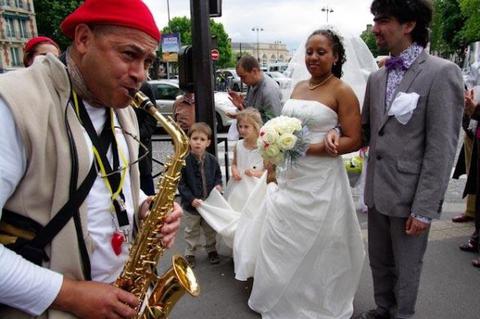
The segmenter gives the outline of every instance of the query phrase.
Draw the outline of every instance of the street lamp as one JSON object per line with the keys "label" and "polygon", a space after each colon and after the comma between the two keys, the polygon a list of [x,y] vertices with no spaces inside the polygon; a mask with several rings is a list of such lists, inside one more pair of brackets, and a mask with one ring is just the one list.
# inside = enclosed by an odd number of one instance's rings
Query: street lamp
{"label": "street lamp", "polygon": [[274,41],[276,53],[276,61],[274,62],[279,62],[279,58],[278,53],[279,47],[278,49],[279,45],[283,42],[279,41]]}
{"label": "street lamp", "polygon": [[329,13],[333,13],[334,11],[333,9],[328,6],[323,6],[325,7],[322,7],[321,11],[324,12],[326,12],[326,19],[328,25],[328,17]]}
{"label": "street lamp", "polygon": [[251,30],[255,32],[256,30],[256,36],[257,36],[256,40],[257,50],[257,61],[260,62],[259,51],[259,33],[260,31],[264,31],[263,28],[257,27],[253,27]]}
{"label": "street lamp", "polygon": [[168,20],[168,24],[170,24],[170,11],[169,0],[166,0],[167,4],[167,8]]}

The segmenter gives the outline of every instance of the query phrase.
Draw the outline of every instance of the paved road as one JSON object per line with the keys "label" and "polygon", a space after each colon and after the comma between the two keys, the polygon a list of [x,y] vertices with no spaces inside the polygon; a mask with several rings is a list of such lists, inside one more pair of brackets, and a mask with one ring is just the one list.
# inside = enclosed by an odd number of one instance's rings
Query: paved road
{"label": "paved road", "polygon": [[[417,318],[424,319],[480,319],[480,271],[470,266],[470,261],[476,255],[462,252],[458,249],[458,245],[466,240],[473,230],[473,224],[454,224],[449,220],[464,209],[464,204],[460,197],[465,183],[464,179],[450,181],[444,206],[444,211],[440,220],[433,222],[429,240],[429,245],[425,256],[423,273],[417,306]],[[196,272],[202,291],[200,298],[185,296],[178,302],[169,319],[209,319],[226,318],[239,319],[262,318],[249,309],[247,305],[251,282],[242,282],[234,280],[232,258],[223,255],[219,265],[209,265],[205,252],[198,252]],[[362,276],[354,302],[355,314],[373,308],[372,281],[367,258],[364,265]],[[182,254],[185,246],[182,232],[180,232],[174,248],[168,252],[161,260],[161,268],[166,269],[170,256],[174,253]],[[154,153],[155,158],[166,159],[163,150],[168,149],[168,145],[155,144]],[[365,246],[367,245],[366,234],[366,216],[362,213],[357,213],[361,225]]]}

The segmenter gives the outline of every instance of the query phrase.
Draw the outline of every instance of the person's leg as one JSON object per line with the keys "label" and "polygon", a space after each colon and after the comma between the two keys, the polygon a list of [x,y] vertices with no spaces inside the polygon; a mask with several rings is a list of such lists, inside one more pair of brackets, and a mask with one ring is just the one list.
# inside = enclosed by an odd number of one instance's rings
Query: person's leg
{"label": "person's leg", "polygon": [[[465,163],[466,171],[469,172],[473,147],[473,139],[471,138],[466,134],[465,133],[464,141],[465,159]],[[463,215],[473,218],[475,217],[475,202],[476,196],[473,194],[468,194],[466,197],[466,207],[465,214]]]}
{"label": "person's leg", "polygon": [[209,253],[213,251],[216,251],[216,232],[202,217],[200,224],[202,228],[205,238],[205,243],[204,247],[207,253]]}
{"label": "person's leg", "polygon": [[184,238],[187,244],[185,250],[185,256],[194,256],[196,248],[198,246],[198,242],[200,237],[200,228],[201,216],[192,214],[187,212],[184,216],[185,227],[184,230]]}
{"label": "person's leg", "polygon": [[380,213],[374,208],[369,208],[368,215],[368,244],[369,256],[374,288],[374,297],[377,308],[377,314],[384,316],[388,316],[396,304],[394,289],[396,281],[395,262],[393,257],[392,244],[390,236],[390,217]]}
{"label": "person's leg", "polygon": [[393,252],[396,266],[396,270],[398,277],[395,287],[395,293],[397,304],[397,313],[395,318],[401,319],[412,318],[415,312],[415,307],[423,262],[423,257],[427,247],[429,228],[425,232],[418,236],[410,236],[405,233],[405,227],[407,218],[397,218],[391,217],[391,233]]}

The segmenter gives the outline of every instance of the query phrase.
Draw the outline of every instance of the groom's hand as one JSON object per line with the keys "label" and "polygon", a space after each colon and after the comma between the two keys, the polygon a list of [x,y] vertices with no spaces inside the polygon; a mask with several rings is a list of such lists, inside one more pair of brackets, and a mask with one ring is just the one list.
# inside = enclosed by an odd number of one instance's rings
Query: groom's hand
{"label": "groom's hand", "polygon": [[406,226],[406,234],[408,235],[415,236],[420,235],[428,228],[429,224],[421,221],[411,216],[407,219]]}
{"label": "groom's hand", "polygon": [[333,156],[337,156],[338,154],[338,150],[337,148],[339,144],[340,135],[338,133],[335,129],[330,129],[325,136],[324,140],[325,148],[326,152],[330,155]]}

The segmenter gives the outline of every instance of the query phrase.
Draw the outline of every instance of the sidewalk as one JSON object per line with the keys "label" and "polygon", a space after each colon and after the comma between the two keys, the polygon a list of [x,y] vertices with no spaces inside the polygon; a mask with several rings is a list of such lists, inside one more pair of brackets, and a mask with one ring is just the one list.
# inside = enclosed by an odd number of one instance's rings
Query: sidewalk
{"label": "sidewalk", "polygon": [[[464,211],[465,205],[461,196],[466,179],[459,180],[450,180],[440,220],[433,221],[429,239],[429,243],[425,257],[417,305],[416,319],[480,319],[480,270],[471,266],[471,261],[476,255],[460,251],[458,245],[466,241],[474,229],[473,223],[457,224],[451,222],[451,218]],[[169,317],[171,319],[240,319],[261,318],[261,316],[250,310],[247,304],[252,282],[241,282],[234,279],[233,270],[233,262],[230,257],[222,256],[220,265],[210,265],[204,252],[200,250],[197,254],[197,266],[194,270],[201,287],[201,294],[197,299],[186,295],[180,300]],[[359,287],[355,297],[354,304],[355,314],[371,309],[374,305],[371,275],[367,257],[365,261]],[[170,256],[175,253],[182,254],[185,246],[182,227],[177,236],[175,245],[161,260],[161,269],[165,270],[170,262]],[[362,213],[357,213],[362,230],[365,247],[367,247],[367,215]]]}

